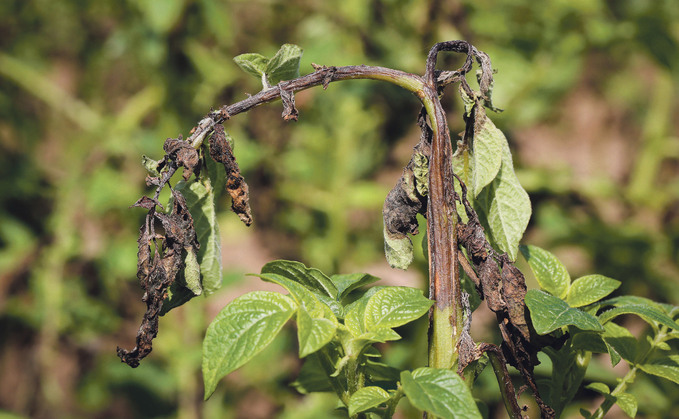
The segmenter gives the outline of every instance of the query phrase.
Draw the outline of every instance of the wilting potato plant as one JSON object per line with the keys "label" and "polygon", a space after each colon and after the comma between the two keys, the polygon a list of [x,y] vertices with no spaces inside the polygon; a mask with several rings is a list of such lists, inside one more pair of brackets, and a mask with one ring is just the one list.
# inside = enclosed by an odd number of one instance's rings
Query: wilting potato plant
{"label": "wilting potato plant", "polygon": [[[586,387],[603,395],[603,401],[594,412],[582,410],[583,416],[602,418],[614,404],[634,418],[638,402],[626,390],[638,373],[650,374],[679,383],[679,354],[674,353],[666,341],[679,338],[678,308],[633,296],[608,297],[621,283],[601,275],[588,275],[572,280],[566,268],[553,254],[536,246],[519,246],[531,214],[530,199],[516,176],[508,141],[487,114],[500,111],[492,104],[493,70],[489,56],[463,40],[437,43],[429,53],[422,76],[382,67],[314,65],[311,73],[299,76],[300,47],[286,43],[271,59],[252,52],[234,57],[237,65],[262,81],[262,91],[244,100],[209,112],[187,135],[165,140],[161,160],[142,157],[154,195],[141,197],[133,206],[148,211],[139,233],[137,274],[147,308],[133,350],[117,349],[120,359],[134,368],[150,352],[164,314],[199,295],[208,295],[220,288],[222,270],[215,200],[225,189],[232,199],[232,209],[247,226],[253,222],[249,201],[249,191],[234,155],[233,141],[223,126],[233,117],[268,102],[282,101],[282,119],[296,121],[295,92],[351,79],[368,79],[395,84],[413,93],[422,106],[420,114],[410,116],[422,133],[409,161],[383,204],[385,255],[392,268],[407,269],[413,259],[412,236],[419,234],[417,214],[426,218],[426,250],[429,267],[429,296],[414,287],[372,285],[379,279],[367,273],[325,273],[295,261],[278,260],[267,263],[256,277],[283,287],[288,294],[265,291],[250,292],[235,299],[219,313],[208,328],[203,345],[203,374],[206,400],[222,378],[245,364],[271,343],[287,322],[294,321],[297,329],[299,357],[305,360],[295,385],[302,392],[335,392],[349,417],[392,417],[401,398],[432,417],[482,417],[471,391],[479,374],[488,366],[495,372],[508,415],[520,419],[527,409],[519,404],[508,366],[517,371],[544,418],[559,417],[580,388],[593,353],[609,354],[611,364],[629,363],[628,373],[612,388],[600,381]],[[429,318],[428,364],[414,370],[399,370],[383,362],[376,344],[402,339],[395,329],[427,314]],[[474,342],[469,331],[480,298],[495,315],[502,343]],[[465,132],[453,143],[440,99],[451,92],[462,97]],[[621,315],[637,315],[653,328],[649,338],[640,340],[614,320]],[[445,50],[467,55],[462,67],[453,71],[435,69],[438,55]],[[552,376],[536,381],[535,369],[540,351],[551,359]],[[541,288],[528,290],[524,276],[514,263],[523,256]],[[170,188],[170,202],[159,202],[163,189]]]}

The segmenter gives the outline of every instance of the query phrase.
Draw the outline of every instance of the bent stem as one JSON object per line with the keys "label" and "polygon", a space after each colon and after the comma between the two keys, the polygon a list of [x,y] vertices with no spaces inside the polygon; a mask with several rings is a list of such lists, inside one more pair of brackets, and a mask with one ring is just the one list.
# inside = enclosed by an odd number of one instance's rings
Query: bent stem
{"label": "bent stem", "polygon": [[337,67],[316,66],[313,73],[291,80],[282,82],[275,86],[264,90],[244,100],[212,112],[194,128],[188,140],[197,149],[216,124],[222,123],[238,113],[242,113],[262,104],[282,99],[284,104],[284,119],[296,119],[296,110],[291,96],[295,92],[321,85],[325,88],[330,82],[354,79],[368,79],[384,81],[397,85],[415,94],[426,109],[433,134],[433,141],[429,167],[429,190],[427,210],[427,229],[429,252],[430,299],[435,301],[430,318],[429,366],[436,368],[452,368],[457,359],[456,347],[462,328],[462,317],[461,294],[457,269],[456,210],[453,195],[452,147],[445,115],[438,94],[438,88],[453,82],[464,80],[461,76],[471,65],[469,55],[463,71],[440,72],[434,71],[436,55],[441,50],[452,50],[458,52],[468,52],[472,47],[464,41],[436,44],[428,56],[426,78],[409,73],[382,67],[364,65]]}

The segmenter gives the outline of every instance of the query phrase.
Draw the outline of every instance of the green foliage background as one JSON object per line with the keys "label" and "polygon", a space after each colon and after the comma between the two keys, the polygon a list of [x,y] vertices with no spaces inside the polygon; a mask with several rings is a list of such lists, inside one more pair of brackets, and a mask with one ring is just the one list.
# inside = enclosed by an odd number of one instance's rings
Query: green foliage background
{"label": "green foliage background", "polygon": [[[330,273],[366,270],[388,281],[424,286],[424,258],[416,254],[416,276],[387,270],[382,253],[381,206],[419,136],[414,123],[419,109],[413,97],[395,87],[367,81],[348,82],[297,94],[300,121],[289,125],[280,120],[280,105],[269,105],[228,121],[227,129],[236,140],[235,152],[251,190],[256,227],[241,228],[225,197],[219,214],[225,262],[225,290],[205,300],[194,301],[162,318],[154,353],[135,371],[120,363],[114,352],[116,344],[131,347],[143,308],[135,275],[136,235],[143,213],[126,208],[145,192],[141,154],[160,158],[163,139],[187,132],[212,107],[241,100],[259,89],[258,82],[241,71],[230,58],[244,52],[274,53],[283,42],[303,46],[302,73],[311,72],[310,62],[327,65],[375,64],[422,74],[428,47],[439,41],[464,38],[489,54],[497,70],[494,102],[506,112],[492,116],[512,144],[520,180],[533,200],[534,214],[525,241],[553,250],[575,275],[597,272],[623,282],[619,294],[637,294],[676,304],[679,300],[679,148],[677,84],[679,77],[679,10],[673,0],[487,1],[352,0],[333,2],[256,0],[24,1],[0,1],[0,334],[0,409],[26,417],[329,417],[334,402],[320,394],[303,399],[289,386],[300,366],[294,356],[294,331],[288,330],[252,363],[230,376],[207,403],[201,402],[200,345],[208,323],[225,303],[252,286],[241,274],[256,271],[272,257],[296,258]],[[679,392],[675,385],[645,378],[635,386],[642,417],[676,417]],[[394,344],[386,350],[390,362],[412,369],[425,363],[426,334],[422,323],[401,333],[416,345]],[[462,131],[461,105],[448,96],[452,131]],[[496,383],[481,379],[478,394],[487,400],[499,400]],[[585,407],[596,394],[583,392],[578,398]],[[443,64],[455,68],[461,58],[452,56]]]}

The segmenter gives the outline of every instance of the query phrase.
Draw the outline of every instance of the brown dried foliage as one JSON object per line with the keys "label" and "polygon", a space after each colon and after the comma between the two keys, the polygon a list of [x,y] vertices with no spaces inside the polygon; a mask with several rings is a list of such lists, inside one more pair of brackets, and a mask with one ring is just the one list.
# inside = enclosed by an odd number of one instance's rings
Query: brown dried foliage
{"label": "brown dried foliage", "polygon": [[249,189],[243,177],[241,176],[239,167],[232,150],[226,138],[224,127],[220,124],[214,125],[214,133],[209,139],[210,156],[216,161],[223,164],[227,175],[226,189],[232,199],[232,209],[239,217],[244,224],[248,226],[252,224],[252,220],[251,209],[249,203]]}

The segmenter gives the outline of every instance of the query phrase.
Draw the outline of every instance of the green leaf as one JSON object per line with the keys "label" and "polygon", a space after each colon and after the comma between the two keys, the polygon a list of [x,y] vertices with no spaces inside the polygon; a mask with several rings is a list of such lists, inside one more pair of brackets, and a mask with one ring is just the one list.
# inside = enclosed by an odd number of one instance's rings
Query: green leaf
{"label": "green leaf", "polygon": [[299,46],[292,44],[284,44],[271,59],[266,66],[265,71],[269,81],[272,85],[281,81],[293,79],[299,76],[300,61],[303,51]]}
{"label": "green leaf", "polygon": [[588,275],[577,279],[571,284],[566,297],[566,302],[572,307],[578,307],[587,305],[595,302],[608,295],[620,286],[621,282],[601,275],[596,274],[594,275]]}
{"label": "green leaf", "polygon": [[177,278],[168,289],[168,293],[167,297],[163,302],[161,310],[159,314],[163,316],[171,310],[184,304],[196,296],[192,291],[187,288],[184,284],[183,278]]}
{"label": "green leaf", "polygon": [[268,263],[262,267],[261,274],[272,273],[284,276],[302,285],[308,289],[318,293],[324,294],[336,300],[338,291],[332,280],[319,270],[314,268],[307,268],[303,263],[295,261],[279,260]]}
{"label": "green leaf", "polygon": [[604,331],[604,329],[597,319],[597,318],[579,309],[570,307],[566,302],[543,291],[531,289],[527,293],[525,297],[525,302],[530,311],[531,319],[534,327],[537,333],[543,335],[551,332],[559,328],[572,325],[582,330]]}
{"label": "green leaf", "polygon": [[625,314],[636,314],[647,322],[652,324],[656,322],[675,330],[679,330],[679,325],[659,308],[655,306],[634,304],[635,305],[630,304],[617,307],[607,310],[598,315],[599,320],[603,325],[620,315]]}
{"label": "green leaf", "polygon": [[346,345],[347,356],[356,356],[362,353],[371,344],[379,342],[381,343],[389,341],[393,341],[401,339],[400,335],[390,328],[380,328],[370,332],[366,332],[350,340]]}
{"label": "green leaf", "polygon": [[317,356],[313,356],[306,358],[300,370],[297,378],[291,385],[302,394],[307,394],[313,392],[325,392],[332,391],[333,388],[329,378],[325,372]]}
{"label": "green leaf", "polygon": [[520,247],[521,252],[531,268],[541,288],[553,295],[562,299],[565,299],[568,293],[571,279],[567,270],[554,254],[536,246],[530,245]]}
{"label": "green leaf", "polygon": [[275,283],[285,288],[290,294],[297,304],[305,309],[313,317],[323,317],[324,309],[325,304],[321,303],[314,293],[301,284],[291,279],[281,275],[273,273],[265,273],[267,274],[252,275],[258,277],[265,281]]}
{"label": "green leaf", "polygon": [[356,414],[370,409],[376,407],[390,399],[389,393],[380,387],[372,386],[364,387],[358,390],[351,395],[348,406],[348,410],[349,416],[353,416]]}
{"label": "green leaf", "polygon": [[393,235],[387,231],[386,226],[384,226],[383,231],[385,250],[385,256],[390,267],[398,269],[406,270],[412,262],[414,258],[413,245],[411,239],[407,236],[400,238],[393,237]]}
{"label": "green leaf", "polygon": [[203,357],[202,368],[206,400],[212,395],[219,380],[223,377],[246,363],[271,343],[286,322],[290,319],[297,307],[291,299],[278,293],[262,291],[256,291],[244,295],[236,299],[225,307],[216,317],[208,328],[203,343]]}
{"label": "green leaf", "polygon": [[387,287],[381,289],[374,294],[368,301],[365,308],[365,318],[364,323],[367,331],[371,331],[385,327],[390,328],[397,327],[410,322],[418,318],[427,313],[433,302],[425,297],[421,290],[408,287]]}
{"label": "green leaf", "polygon": [[359,336],[366,332],[365,321],[365,309],[369,300],[376,293],[385,287],[381,286],[377,286],[369,289],[357,300],[347,306],[345,310],[346,314],[344,319],[344,323],[348,330],[355,336]]}
{"label": "green leaf", "polygon": [[378,281],[380,279],[367,273],[355,273],[353,274],[342,274],[332,275],[331,279],[338,291],[337,300],[341,301],[345,297],[354,290],[362,286]]}
{"label": "green leaf", "polygon": [[636,415],[638,408],[638,404],[636,398],[632,394],[626,393],[622,393],[615,396],[616,403],[629,417],[634,418]]}
{"label": "green leaf", "polygon": [[584,387],[587,389],[592,390],[601,394],[610,394],[610,388],[605,383],[597,382],[593,382]]}
{"label": "green leaf", "polygon": [[214,190],[209,178],[201,178],[201,180],[188,182],[181,181],[177,183],[175,189],[181,192],[185,199],[190,212],[194,220],[194,226],[200,247],[197,256],[200,267],[202,289],[206,295],[210,295],[221,288],[222,282],[221,240],[217,218]]}
{"label": "green leaf", "polygon": [[396,388],[396,382],[399,380],[401,371],[384,363],[375,361],[368,358],[365,363],[365,374],[370,383],[382,383],[380,386],[388,388]]}
{"label": "green leaf", "polygon": [[242,69],[246,72],[258,78],[262,78],[262,75],[266,73],[266,69],[269,62],[269,59],[265,57],[260,54],[254,53],[247,53],[236,56],[233,60],[236,64]]}
{"label": "green leaf", "polygon": [[612,322],[608,322],[604,324],[605,331],[602,336],[607,348],[613,366],[617,365],[617,364],[621,358],[631,363],[636,359],[638,344],[637,339],[625,328]]}
{"label": "green leaf", "polygon": [[498,174],[502,165],[503,155],[503,150],[507,142],[504,135],[493,123],[487,116],[483,107],[476,106],[476,120],[474,128],[473,149],[471,155],[471,190],[475,198],[479,195],[483,188],[492,182]]}
{"label": "green leaf", "polygon": [[468,386],[455,372],[447,369],[419,368],[412,372],[402,371],[400,376],[403,389],[411,404],[420,410],[441,418],[472,418],[476,419],[482,417],[480,413]]}
{"label": "green leaf", "polygon": [[186,287],[190,290],[196,295],[202,295],[202,289],[200,277],[200,267],[198,263],[197,257],[192,247],[187,249],[186,250],[186,256],[184,260],[184,276]]}
{"label": "green leaf", "polygon": [[505,140],[502,150],[502,164],[499,172],[495,179],[480,192],[474,204],[480,214],[484,215],[490,231],[488,232],[491,239],[500,249],[508,254],[512,260],[516,260],[519,243],[524,233],[531,215],[531,203],[528,195],[519,182],[514,171],[511,153],[508,145]]}
{"label": "green leaf", "polygon": [[330,342],[334,336],[338,325],[336,318],[327,306],[324,306],[325,309],[322,317],[312,317],[303,306],[299,306],[297,313],[297,320],[299,351],[299,357],[303,358],[310,354],[315,352]]}
{"label": "green leaf", "polygon": [[654,375],[672,381],[677,384],[679,384],[679,355],[669,355],[669,356],[643,364],[638,364],[638,367],[648,374]]}

